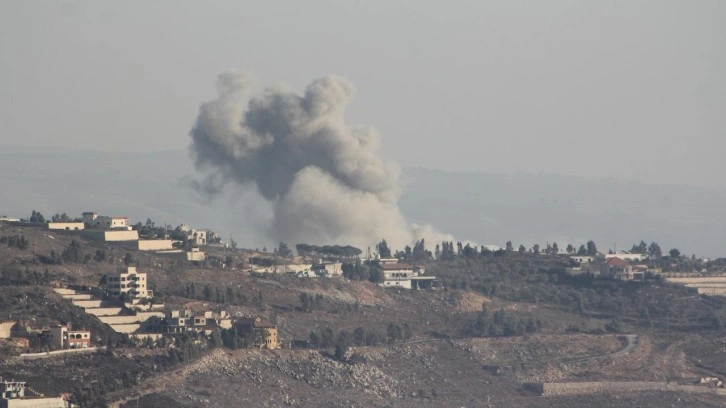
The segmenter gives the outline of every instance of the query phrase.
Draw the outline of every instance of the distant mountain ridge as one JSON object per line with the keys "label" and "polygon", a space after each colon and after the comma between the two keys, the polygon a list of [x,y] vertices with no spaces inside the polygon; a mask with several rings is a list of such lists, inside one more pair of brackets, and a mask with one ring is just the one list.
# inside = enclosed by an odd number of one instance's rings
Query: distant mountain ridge
{"label": "distant mountain ridge", "polygon": [[[665,251],[676,246],[684,253],[715,257],[724,254],[723,244],[726,240],[726,188],[677,185],[655,185],[632,180],[598,179],[550,174],[452,172],[422,168],[403,168],[403,192],[399,202],[403,212],[411,221],[430,224],[461,239],[487,244],[503,245],[508,240],[527,245],[557,242],[562,248],[569,243],[578,244],[590,239],[595,240],[601,251],[611,248],[626,249],[641,239],[658,242]],[[167,223],[177,225],[183,222],[215,230],[224,236],[231,234],[242,245],[253,248],[272,245],[254,234],[269,218],[269,206],[252,191],[242,192],[232,189],[226,194],[211,201],[195,192],[187,181],[196,174],[187,152],[183,150],[162,151],[143,153],[114,153],[55,148],[0,147],[0,215],[27,217],[33,208],[49,216],[56,212],[66,212],[73,216],[87,210],[130,216],[134,222],[150,218],[159,224]]]}

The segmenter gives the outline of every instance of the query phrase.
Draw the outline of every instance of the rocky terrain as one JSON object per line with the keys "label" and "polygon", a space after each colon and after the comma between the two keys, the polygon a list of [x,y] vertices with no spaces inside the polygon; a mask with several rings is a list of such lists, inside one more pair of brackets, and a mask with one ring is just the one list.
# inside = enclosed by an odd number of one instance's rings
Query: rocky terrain
{"label": "rocky terrain", "polygon": [[[0,289],[0,311],[3,319],[53,319],[91,328],[97,344],[109,345],[108,351],[30,361],[15,359],[13,347],[0,347],[0,376],[28,381],[34,389],[47,395],[65,393],[84,398],[88,406],[146,407],[237,407],[370,407],[629,406],[723,406],[725,397],[711,393],[693,393],[681,390],[617,392],[582,395],[542,396],[527,384],[586,382],[659,382],[690,383],[703,376],[726,376],[726,354],[720,329],[704,329],[698,317],[692,318],[698,325],[687,328],[688,319],[681,318],[678,332],[656,320],[651,327],[636,316],[614,323],[614,316],[591,309],[586,313],[558,303],[518,301],[469,289],[410,291],[385,290],[372,283],[342,279],[302,279],[284,275],[254,275],[237,266],[255,252],[210,247],[208,254],[218,259],[233,258],[233,267],[220,268],[213,263],[193,265],[115,245],[88,241],[68,233],[51,233],[38,228],[18,228],[0,224],[0,236],[24,235],[31,244],[25,251],[0,245],[0,270],[7,279]],[[163,296],[167,306],[227,310],[234,316],[260,316],[277,323],[284,348],[276,350],[209,348],[203,340],[197,340],[199,347],[182,361],[170,359],[172,351],[182,346],[139,346],[115,336],[104,326],[52,292],[52,286],[96,286],[104,274],[123,266],[128,253],[140,270],[148,273],[150,286]],[[344,356],[336,356],[334,348],[288,348],[293,340],[307,340],[311,332],[327,328],[336,333],[362,328],[378,334],[384,339],[375,346],[346,348]],[[472,332],[472,325],[484,310],[531,324],[531,332],[483,337]],[[61,253],[75,239],[90,258],[82,262],[47,263],[50,252]],[[406,326],[411,334],[403,339],[385,340],[389,326]],[[684,297],[678,307],[689,308],[691,303],[716,310],[719,304]],[[309,311],[301,309],[301,293],[321,298]],[[232,297],[199,296],[204,285]],[[655,295],[682,296],[666,286],[651,289]],[[108,253],[103,262],[92,259],[98,250]],[[188,285],[195,284],[198,294],[189,295]]]}

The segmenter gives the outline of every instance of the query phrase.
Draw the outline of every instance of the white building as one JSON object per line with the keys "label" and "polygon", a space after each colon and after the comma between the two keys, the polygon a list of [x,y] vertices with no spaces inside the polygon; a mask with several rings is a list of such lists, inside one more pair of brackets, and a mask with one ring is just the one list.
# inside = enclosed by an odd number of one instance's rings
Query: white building
{"label": "white building", "polygon": [[606,259],[617,258],[627,261],[635,261],[637,262],[642,261],[648,258],[648,256],[644,254],[636,253],[632,253],[632,252],[624,250],[614,254],[606,254],[605,257]]}
{"label": "white building", "polygon": [[430,286],[435,279],[435,276],[423,276],[424,269],[417,266],[405,263],[395,263],[387,260],[379,264],[384,274],[384,280],[379,285],[385,288],[390,288],[392,287],[410,289],[418,288],[424,286]]}
{"label": "white building", "polygon": [[130,221],[128,217],[99,216],[96,212],[84,212],[82,215],[82,219],[87,228],[102,229],[131,229]]}
{"label": "white building", "polygon": [[85,226],[83,222],[48,222],[46,227],[50,230],[84,230]]}
{"label": "white building", "polygon": [[194,245],[207,245],[209,241],[208,237],[211,233],[205,230],[197,230],[193,228],[187,224],[182,224],[175,229],[185,233],[189,242]]}
{"label": "white building", "polygon": [[574,255],[569,258],[580,264],[588,264],[593,262],[594,258],[593,256],[588,256]]}
{"label": "white building", "polygon": [[141,251],[161,251],[174,250],[172,240],[137,240],[137,249]]}
{"label": "white building", "polygon": [[106,289],[108,294],[112,296],[119,296],[123,294],[126,294],[133,298],[148,298],[153,297],[153,291],[147,289],[147,273],[138,273],[135,267],[127,267],[126,272],[119,272],[115,275],[106,275]]}

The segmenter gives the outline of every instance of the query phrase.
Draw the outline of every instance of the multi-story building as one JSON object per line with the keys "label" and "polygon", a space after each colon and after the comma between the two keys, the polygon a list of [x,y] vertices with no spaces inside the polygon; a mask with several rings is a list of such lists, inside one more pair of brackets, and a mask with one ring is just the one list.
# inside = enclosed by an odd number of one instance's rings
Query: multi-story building
{"label": "multi-story building", "polygon": [[255,347],[270,349],[276,349],[280,347],[277,327],[272,323],[257,317],[255,318],[246,318],[238,319],[235,323],[238,332],[243,333],[252,333],[252,345]]}
{"label": "multi-story building", "polygon": [[75,348],[87,348],[91,347],[91,333],[87,330],[71,330],[67,325],[57,325],[50,328],[48,339],[48,344],[56,349]]}
{"label": "multi-story building", "polygon": [[152,330],[164,333],[202,332],[208,335],[216,328],[223,329],[228,329],[232,327],[232,320],[228,313],[224,311],[218,312],[207,311],[198,313],[188,309],[182,309],[180,310],[172,310],[167,312],[165,317],[155,326],[151,327]]}
{"label": "multi-story building", "polygon": [[379,261],[379,266],[382,270],[384,275],[384,279],[379,285],[385,288],[393,287],[397,288],[414,289],[427,287],[431,287],[435,280],[435,276],[424,276],[425,269],[417,265],[413,265],[405,263],[392,262],[387,259]]}
{"label": "multi-story building", "polygon": [[[187,224],[183,224],[179,226],[178,225],[177,230],[182,232],[186,235],[188,242],[194,245],[207,245],[208,241],[208,236],[210,232],[203,230],[197,230],[193,228]],[[210,234],[214,237],[214,232]]]}
{"label": "multi-story building", "polygon": [[153,297],[153,291],[147,289],[147,274],[137,272],[135,267],[127,267],[126,272],[119,272],[114,275],[106,275],[106,290],[109,295],[114,296],[126,295],[132,298],[148,298]]}

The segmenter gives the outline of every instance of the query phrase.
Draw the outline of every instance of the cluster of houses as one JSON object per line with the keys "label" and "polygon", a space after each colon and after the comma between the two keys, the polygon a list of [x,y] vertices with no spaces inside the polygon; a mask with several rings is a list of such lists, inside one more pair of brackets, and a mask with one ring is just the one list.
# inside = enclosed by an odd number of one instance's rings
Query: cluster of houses
{"label": "cluster of houses", "polygon": [[[216,329],[229,329],[236,327],[239,333],[249,332],[254,334],[253,339],[261,339],[253,345],[264,348],[279,348],[279,343],[277,329],[275,325],[258,318],[244,318],[235,320],[225,311],[208,311],[196,312],[189,309],[173,309],[163,313],[151,311],[135,313],[140,318],[133,322],[130,328],[126,320],[119,325],[119,331],[129,328],[133,329],[129,334],[136,338],[142,338],[146,337],[157,338],[161,335],[171,335],[191,332],[202,333],[209,335]],[[130,308],[140,308],[143,300],[153,298],[153,291],[148,289],[147,273],[139,272],[134,266],[126,269],[106,277],[105,292],[112,297],[122,297]],[[111,327],[115,329],[113,316],[109,321]],[[103,322],[105,316],[98,316]],[[156,305],[157,309],[164,305]]]}
{"label": "cluster of houses", "polygon": [[92,342],[91,331],[84,329],[73,329],[70,325],[62,324],[46,319],[34,319],[36,320],[24,321],[7,320],[0,323],[0,339],[6,339],[10,340],[23,350],[27,351],[32,347],[54,351],[68,349],[86,349],[92,347]]}
{"label": "cluster of houses", "polygon": [[157,253],[180,257],[188,261],[204,261],[206,257],[204,252],[199,250],[199,245],[221,244],[221,239],[212,231],[194,229],[184,223],[176,228],[187,236],[188,242],[194,246],[186,251],[174,246],[174,241],[167,236],[163,239],[142,239],[137,231],[133,230],[129,217],[100,215],[95,212],[83,212],[81,218],[76,221],[64,222],[49,222],[45,225],[49,230],[77,232],[90,239],[107,242],[113,242],[140,251],[152,251]]}
{"label": "cluster of houses", "polygon": [[248,317],[233,319],[226,311],[216,312],[211,311],[195,312],[189,309],[168,310],[163,318],[151,320],[145,329],[151,333],[159,333],[167,335],[172,335],[186,333],[202,333],[209,336],[215,329],[234,329],[239,333],[250,334],[253,347],[268,349],[276,349],[280,347],[278,332],[276,325],[259,317]]}
{"label": "cluster of houses", "polygon": [[657,268],[653,268],[641,262],[647,259],[647,255],[626,251],[608,254],[600,258],[592,256],[582,255],[574,255],[570,257],[573,263],[578,265],[566,268],[566,272],[571,275],[575,275],[588,274],[600,277],[626,281],[645,281],[646,274],[660,274],[661,270]]}
{"label": "cluster of houses", "polygon": [[[383,273],[383,280],[378,284],[382,287],[387,288],[420,289],[432,288],[436,286],[436,280],[435,276],[425,275],[425,267],[422,265],[411,264],[399,261],[397,258],[380,258],[375,261]],[[318,262],[310,263],[264,266],[266,267],[251,268],[251,272],[262,273],[290,273],[301,278],[324,278],[339,277],[343,275],[342,262],[324,262],[319,260]]]}
{"label": "cluster of houses", "polygon": [[302,278],[329,277],[327,278],[338,277],[343,275],[341,262],[327,262],[320,261],[313,263],[290,264],[263,266],[258,267],[252,266],[249,272],[260,273],[290,273]]}

